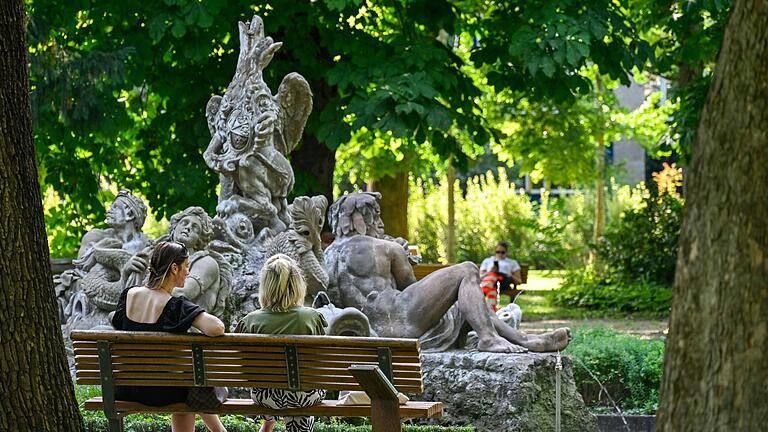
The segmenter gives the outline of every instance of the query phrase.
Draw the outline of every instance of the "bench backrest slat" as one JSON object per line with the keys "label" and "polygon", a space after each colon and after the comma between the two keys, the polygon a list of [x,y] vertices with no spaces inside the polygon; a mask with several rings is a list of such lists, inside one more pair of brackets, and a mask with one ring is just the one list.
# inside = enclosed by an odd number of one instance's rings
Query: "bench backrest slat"
{"label": "bench backrest slat", "polygon": [[78,384],[99,384],[101,377],[98,358],[97,341],[109,341],[111,346],[113,378],[116,385],[156,386],[194,386],[193,346],[201,346],[204,368],[204,385],[228,386],[233,387],[289,388],[286,346],[296,346],[300,389],[362,390],[347,368],[354,364],[366,364],[379,365],[380,348],[388,348],[392,360],[392,374],[395,387],[403,393],[422,393],[423,389],[418,341],[413,339],[361,338],[309,336],[227,335],[217,338],[209,338],[204,336],[110,331],[74,331],[71,336],[73,341]]}

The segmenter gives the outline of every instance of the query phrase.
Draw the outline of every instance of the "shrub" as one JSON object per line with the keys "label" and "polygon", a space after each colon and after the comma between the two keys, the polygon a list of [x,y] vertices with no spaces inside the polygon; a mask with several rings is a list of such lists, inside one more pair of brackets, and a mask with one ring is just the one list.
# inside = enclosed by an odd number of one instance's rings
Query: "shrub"
{"label": "shrub", "polygon": [[[125,432],[157,432],[170,430],[170,415],[133,414],[125,417]],[[229,432],[255,432],[259,430],[259,424],[242,416],[221,416],[222,422]],[[371,425],[362,425],[358,426],[338,421],[326,423],[320,422],[315,423],[315,432],[371,432]],[[102,412],[83,412],[85,432],[109,432],[108,423]],[[417,425],[403,425],[403,432],[474,432],[474,427],[444,427],[432,425],[421,426]],[[198,418],[195,429],[196,432],[204,432],[208,430]],[[284,423],[278,422],[275,431],[280,432],[285,431]]]}
{"label": "shrub", "polygon": [[643,340],[638,337],[619,333],[612,329],[603,327],[577,329],[573,330],[573,340],[564,352],[574,359],[573,371],[577,386],[588,405],[613,407],[596,380],[600,381],[613,399],[623,411],[638,413],[652,413],[656,411],[663,368],[664,344],[662,340]]}
{"label": "shrub", "polygon": [[621,223],[606,232],[605,236],[596,246],[601,265],[607,267],[602,271],[611,273],[616,279],[629,282],[645,279],[659,285],[671,286],[673,282],[678,248],[678,239],[681,226],[683,202],[673,194],[664,194],[660,196],[649,196],[643,201],[643,205],[624,214],[621,218]]}
{"label": "shrub", "polygon": [[604,237],[595,246],[598,259],[596,265],[569,270],[554,299],[556,304],[601,309],[614,309],[627,312],[638,311],[667,314],[671,303],[672,291],[683,205],[682,200],[673,194],[653,195],[645,194],[641,204],[623,213],[620,217],[620,222],[609,227]]}
{"label": "shrub", "polygon": [[[493,246],[500,240],[508,241],[511,257],[536,268],[559,269],[584,265],[588,254],[594,216],[593,192],[579,192],[559,198],[553,198],[546,192],[538,203],[515,186],[503,170],[496,174],[489,170],[485,175],[468,179],[464,194],[459,188],[458,183],[454,185],[455,209],[456,260],[479,262],[491,254]],[[447,185],[418,181],[411,185],[408,210],[410,241],[418,244],[425,262],[447,262]],[[608,225],[616,224],[621,214],[639,203],[644,189],[617,185],[613,180],[610,185],[607,202]]]}
{"label": "shrub", "polygon": [[624,312],[648,312],[659,315],[667,315],[671,304],[672,290],[669,286],[660,285],[646,279],[642,279],[629,282],[603,275],[599,275],[588,267],[577,270],[570,270],[566,273],[562,285],[554,294],[552,299],[555,304],[602,310],[612,310]]}

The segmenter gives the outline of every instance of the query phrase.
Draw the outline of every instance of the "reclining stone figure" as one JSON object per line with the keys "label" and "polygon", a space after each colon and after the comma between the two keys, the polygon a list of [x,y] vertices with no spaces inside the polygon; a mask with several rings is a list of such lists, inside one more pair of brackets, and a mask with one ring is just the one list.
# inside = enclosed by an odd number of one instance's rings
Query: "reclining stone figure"
{"label": "reclining stone figure", "polygon": [[329,214],[331,228],[337,239],[324,251],[329,280],[328,294],[335,306],[359,308],[369,319],[372,327],[380,337],[421,338],[423,350],[442,351],[460,345],[469,330],[475,330],[478,336],[479,351],[518,353],[527,350],[541,352],[562,350],[569,344],[570,332],[566,327],[540,335],[529,335],[511,327],[496,317],[487,306],[479,286],[478,269],[474,263],[466,262],[437,271],[417,282],[402,244],[384,239],[383,223],[380,217],[380,193],[353,193],[342,197],[332,205]]}

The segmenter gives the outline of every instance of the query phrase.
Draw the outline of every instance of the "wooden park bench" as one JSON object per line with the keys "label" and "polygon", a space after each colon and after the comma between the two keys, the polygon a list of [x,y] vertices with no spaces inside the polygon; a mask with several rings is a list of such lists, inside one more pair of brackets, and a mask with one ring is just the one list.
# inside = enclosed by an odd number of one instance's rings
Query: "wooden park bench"
{"label": "wooden park bench", "polygon": [[401,431],[401,418],[440,418],[443,410],[441,402],[418,402],[398,403],[397,393],[416,394],[423,393],[419,343],[417,339],[356,338],[333,336],[285,336],[230,334],[214,338],[199,335],[140,332],[86,330],[71,332],[75,352],[76,382],[83,385],[101,385],[102,397],[92,398],[85,402],[86,410],[103,410],[109,422],[110,432],[123,431],[123,416],[133,413],[165,413],[196,412],[183,403],[152,407],[133,402],[115,400],[115,385],[148,386],[218,386],[250,388],[279,388],[289,390],[325,389],[330,390],[363,390],[370,396],[371,404],[359,406],[338,405],[336,400],[326,400],[314,407],[277,410],[262,408],[249,399],[230,399],[211,413],[224,414],[292,416],[371,416],[373,431]]}

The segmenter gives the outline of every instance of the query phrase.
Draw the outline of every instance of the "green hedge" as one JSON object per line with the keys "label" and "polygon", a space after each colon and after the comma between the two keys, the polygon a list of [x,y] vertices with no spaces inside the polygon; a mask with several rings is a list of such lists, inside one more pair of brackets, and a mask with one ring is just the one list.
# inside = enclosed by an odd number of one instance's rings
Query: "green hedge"
{"label": "green hedge", "polygon": [[[82,409],[84,400],[101,394],[99,386],[83,386],[75,385],[76,396],[84,418],[86,432],[109,432],[108,423],[102,411],[86,411]],[[170,431],[170,415],[141,414],[136,414],[125,417],[125,432],[161,432]],[[324,418],[325,421],[316,423],[315,432],[368,432],[372,430],[368,418]],[[259,424],[242,416],[223,416],[222,421],[229,432],[255,432],[259,430]],[[432,425],[419,426],[406,424],[403,428],[403,432],[474,432],[474,427],[444,427]],[[204,432],[208,431],[199,419],[196,425],[196,432]],[[284,424],[280,421],[275,429],[279,432],[284,431]]]}
{"label": "green hedge", "polygon": [[[125,432],[161,432],[170,431],[170,415],[145,415],[137,414],[128,416],[125,420]],[[315,424],[315,432],[371,432],[371,425],[355,425],[339,421],[327,423],[319,422]],[[223,416],[222,421],[229,432],[258,432],[260,424],[241,416]],[[102,413],[90,413],[84,413],[85,428],[86,432],[109,432],[108,424]],[[474,427],[445,427],[430,425],[423,426],[409,425],[403,425],[403,432],[474,432]],[[202,422],[198,420],[195,427],[196,432],[208,432]],[[284,431],[284,424],[280,421],[274,430],[278,432]]]}
{"label": "green hedge", "polygon": [[595,378],[601,382],[610,395],[623,411],[631,413],[655,413],[658,404],[659,390],[663,371],[664,341],[659,339],[645,340],[635,336],[619,333],[612,329],[604,327],[574,329],[572,341],[565,352],[573,358],[574,362],[573,370],[576,383],[587,405],[594,407],[603,406],[613,408],[610,402],[601,389]]}

